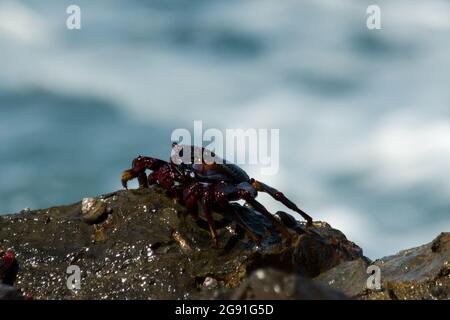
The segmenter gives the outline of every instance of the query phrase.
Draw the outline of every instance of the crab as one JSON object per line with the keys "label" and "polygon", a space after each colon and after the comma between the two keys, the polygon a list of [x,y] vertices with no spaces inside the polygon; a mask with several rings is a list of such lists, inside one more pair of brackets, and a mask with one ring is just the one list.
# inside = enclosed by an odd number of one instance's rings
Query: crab
{"label": "crab", "polygon": [[[182,153],[185,148],[190,148],[191,152],[190,161],[175,162],[172,156],[170,162],[151,157],[139,156],[132,161],[132,167],[122,173],[121,179],[123,187],[127,189],[127,182],[137,177],[140,187],[148,187],[156,184],[167,190],[169,196],[181,202],[192,215],[198,218],[198,206],[199,202],[208,224],[210,235],[214,246],[218,249],[219,243],[215,223],[211,212],[228,213],[235,221],[255,243],[260,244],[260,240],[240,216],[238,210],[229,203],[234,201],[243,200],[255,210],[265,216],[282,235],[284,239],[290,241],[291,237],[287,228],[259,202],[256,199],[258,192],[264,192],[290,209],[301,215],[307,222],[307,226],[312,225],[312,218],[286,197],[283,193],[268,185],[249,176],[242,168],[217,157],[214,153],[204,148],[192,146],[182,146],[174,144],[172,149],[178,155],[178,159],[182,158]],[[212,156],[217,161],[210,163],[206,162],[203,157],[199,158],[199,154]],[[152,171],[147,177],[146,173],[147,169]]]}
{"label": "crab", "polygon": [[0,251],[0,284],[4,284],[12,286],[16,278],[18,272],[19,266],[14,253],[11,249],[6,252]]}

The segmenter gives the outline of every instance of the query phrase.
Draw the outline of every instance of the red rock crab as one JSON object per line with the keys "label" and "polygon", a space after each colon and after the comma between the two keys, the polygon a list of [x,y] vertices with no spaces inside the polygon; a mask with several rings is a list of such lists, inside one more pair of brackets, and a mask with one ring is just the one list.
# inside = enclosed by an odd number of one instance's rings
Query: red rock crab
{"label": "red rock crab", "polygon": [[[249,177],[247,173],[239,167],[215,156],[213,152],[203,148],[191,146],[182,146],[174,144],[173,148],[179,159],[183,159],[183,152],[184,148],[190,148],[191,154],[188,161],[174,162],[172,156],[170,162],[151,157],[139,156],[132,161],[132,167],[122,173],[122,185],[127,189],[127,182],[137,177],[140,187],[148,187],[156,184],[166,189],[170,196],[181,201],[191,214],[198,217],[198,203],[199,203],[209,226],[209,230],[214,246],[218,247],[217,233],[214,221],[212,216],[212,212],[228,213],[253,241],[260,244],[260,240],[251,229],[241,218],[239,214],[230,203],[231,201],[244,200],[258,212],[265,216],[287,241],[291,239],[290,234],[287,228],[260,203],[256,199],[258,192],[264,192],[283,204],[290,209],[300,214],[307,222],[307,226],[312,225],[312,218],[300,209],[281,192],[264,183]],[[219,160],[212,163],[206,162],[203,157],[198,158],[199,154],[203,155],[207,154]],[[147,177],[146,173],[147,169],[152,171]]]}

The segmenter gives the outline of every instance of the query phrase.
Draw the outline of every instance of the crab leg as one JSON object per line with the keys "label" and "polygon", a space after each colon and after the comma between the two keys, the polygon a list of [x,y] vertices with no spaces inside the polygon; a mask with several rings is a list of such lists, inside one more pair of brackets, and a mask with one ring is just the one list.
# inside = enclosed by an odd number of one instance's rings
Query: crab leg
{"label": "crab leg", "polygon": [[216,249],[219,247],[217,233],[214,221],[212,216],[211,209],[211,193],[207,188],[210,186],[206,186],[199,182],[197,182],[192,184],[186,188],[183,197],[184,203],[189,212],[196,218],[198,218],[198,207],[197,203],[200,197],[202,209],[206,217],[208,225],[211,238]]}
{"label": "crab leg", "polygon": [[279,230],[279,231],[287,241],[291,241],[291,236],[287,228],[279,221],[260,203],[259,203],[249,191],[245,189],[240,189],[235,186],[232,186],[224,184],[218,184],[216,192],[221,199],[220,203],[223,204],[228,203],[228,197],[242,199],[249,203],[254,209],[262,214],[271,222],[273,226]]}
{"label": "crab leg", "polygon": [[127,182],[135,178],[138,178],[140,188],[141,187],[148,187],[147,179],[145,175],[145,170],[148,169],[154,171],[156,170],[165,164],[168,164],[165,161],[155,158],[139,156],[133,160],[131,169],[127,170],[122,173],[121,181],[124,188],[127,188]]}
{"label": "crab leg", "polygon": [[233,216],[235,220],[244,230],[248,237],[252,239],[259,246],[261,243],[260,239],[256,236],[249,226],[243,221],[236,209],[231,206],[229,202],[228,196],[233,196],[238,194],[237,187],[223,184],[219,184],[215,186],[214,193],[215,199],[218,204],[222,210]]}
{"label": "crab leg", "polygon": [[264,215],[281,233],[286,240],[291,241],[291,236],[287,228],[276,218],[260,203],[252,197],[250,196],[246,196],[246,195],[242,198],[246,201],[251,205],[252,205],[254,209]]}
{"label": "crab leg", "polygon": [[207,220],[211,237],[212,240],[216,249],[217,248],[219,247],[217,236],[217,233],[211,211],[210,200],[211,202],[210,194],[207,190],[203,195],[201,201],[202,208]]}
{"label": "crab leg", "polygon": [[140,189],[141,188],[148,188],[149,186],[148,179],[145,173],[145,170],[144,172],[140,172],[137,176],[138,181]]}
{"label": "crab leg", "polygon": [[229,203],[229,199],[240,199],[244,200],[254,207],[254,209],[264,215],[272,224],[276,228],[277,228],[282,235],[287,241],[291,242],[291,236],[287,228],[279,221],[260,203],[259,203],[249,191],[244,189],[240,189],[235,186],[230,185],[223,183],[221,183],[216,186],[215,194],[218,201],[221,206],[226,210],[231,213],[235,216],[236,220],[242,222],[246,228],[244,230],[248,231],[252,234],[252,238],[256,237],[250,229],[245,224],[240,217],[238,213],[235,212]]}
{"label": "crab leg", "polygon": [[232,215],[235,220],[237,224],[241,226],[249,238],[253,240],[257,245],[261,245],[261,241],[260,240],[253,232],[250,228],[242,219],[239,215],[237,211],[227,202],[229,201],[221,201],[220,206],[223,210],[225,210],[228,214]]}
{"label": "crab leg", "polygon": [[291,201],[287,198],[285,197],[283,193],[261,182],[254,179],[251,179],[251,183],[256,190],[262,192],[268,193],[271,196],[276,200],[281,202],[282,203],[287,207],[292,210],[297,212],[298,213],[307,221],[307,225],[312,225],[313,220],[309,215],[299,208]]}
{"label": "crab leg", "polygon": [[196,183],[193,183],[193,184],[189,186],[184,190],[183,195],[183,199],[184,205],[188,211],[188,213],[192,214],[196,220],[197,218],[198,220],[198,203],[197,205],[198,200],[197,193],[197,189],[198,187]]}

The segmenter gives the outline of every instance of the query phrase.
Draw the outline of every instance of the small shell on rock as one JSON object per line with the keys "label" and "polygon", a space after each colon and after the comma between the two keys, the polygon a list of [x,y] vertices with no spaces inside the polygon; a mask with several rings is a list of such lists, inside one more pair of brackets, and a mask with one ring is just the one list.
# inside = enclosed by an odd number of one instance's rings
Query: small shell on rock
{"label": "small shell on rock", "polygon": [[85,223],[90,224],[95,224],[103,222],[106,219],[109,212],[106,205],[103,201],[93,198],[84,198],[81,203],[81,209],[82,219]]}
{"label": "small shell on rock", "polygon": [[203,283],[203,287],[205,287],[214,288],[218,286],[218,281],[215,279],[211,277],[206,277]]}

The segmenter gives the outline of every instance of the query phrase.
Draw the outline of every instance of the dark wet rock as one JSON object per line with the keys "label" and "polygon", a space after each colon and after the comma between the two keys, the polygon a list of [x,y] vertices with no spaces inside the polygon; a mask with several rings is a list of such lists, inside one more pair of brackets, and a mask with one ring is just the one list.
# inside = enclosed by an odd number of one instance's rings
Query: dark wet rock
{"label": "dark wet rock", "polygon": [[316,222],[309,233],[301,235],[298,242],[295,247],[292,257],[294,261],[294,265],[298,266],[303,273],[310,277],[314,277],[346,261],[351,261],[360,258],[364,258],[362,249],[352,242],[347,240],[344,234],[338,230],[331,228],[331,226],[323,222]]}
{"label": "dark wet rock", "polygon": [[375,261],[372,263],[380,268],[381,276],[381,290],[370,290],[366,288],[366,282],[369,275],[366,273],[368,262],[361,259],[343,263],[315,278],[316,282],[330,286],[343,292],[350,296],[361,299],[450,299],[450,233],[442,233],[430,243],[414,248],[401,251],[395,255],[389,256]]}
{"label": "dark wet rock", "polygon": [[[315,285],[305,280],[297,280],[298,274],[307,277],[316,276],[344,262],[362,258],[362,250],[342,234],[325,223],[317,222],[313,227],[306,229],[303,223],[291,219],[285,223],[289,225],[294,240],[292,245],[287,245],[266,218],[250,208],[235,205],[244,221],[264,239],[259,247],[247,239],[242,230],[236,227],[229,217],[220,215],[215,216],[219,230],[220,249],[213,248],[205,220],[197,221],[191,216],[186,214],[184,208],[167,197],[162,189],[156,187],[151,189],[123,190],[96,198],[102,202],[101,219],[96,223],[89,219],[86,224],[86,210],[83,215],[80,203],[0,217],[0,246],[14,249],[21,266],[15,286],[39,299],[187,299],[195,297],[205,286],[213,288],[236,288],[254,271],[263,268],[274,268],[293,276],[292,281],[301,282],[300,291]],[[66,287],[67,269],[71,265],[78,265],[81,271],[81,289],[72,291]],[[286,284],[281,276],[273,275],[273,279],[282,287]],[[292,289],[292,296],[299,297],[298,292]],[[109,208],[106,216],[103,208]]]}
{"label": "dark wet rock", "polygon": [[450,233],[446,232],[441,234],[430,243],[414,248],[401,251],[395,255],[389,256],[373,262],[381,268],[381,281],[382,291],[378,292],[370,291],[364,292],[360,297],[364,299],[450,299]]}
{"label": "dark wet rock", "polygon": [[329,286],[329,287],[340,291],[350,297],[355,297],[366,289],[366,283],[369,276],[366,272],[369,263],[367,259],[360,258],[356,260],[344,262],[333,268],[321,274],[313,279],[316,283]]}
{"label": "dark wet rock", "polygon": [[207,285],[197,297],[200,299],[224,299],[239,300],[243,299],[258,300],[335,300],[349,299],[344,294],[329,287],[320,285],[305,277],[292,273],[287,273],[274,269],[268,268],[255,270],[249,277],[245,279],[239,287],[233,289],[225,288],[211,288]]}
{"label": "dark wet rock", "polygon": [[12,286],[1,284],[0,285],[0,300],[24,300],[24,297],[21,291],[17,289]]}

